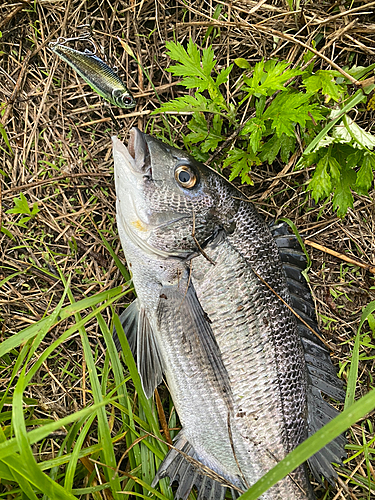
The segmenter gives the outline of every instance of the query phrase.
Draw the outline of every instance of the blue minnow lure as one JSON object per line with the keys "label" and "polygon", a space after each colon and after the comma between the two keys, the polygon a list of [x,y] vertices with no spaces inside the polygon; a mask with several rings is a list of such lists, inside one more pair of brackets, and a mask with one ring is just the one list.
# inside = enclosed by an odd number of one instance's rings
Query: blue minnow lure
{"label": "blue minnow lure", "polygon": [[123,108],[129,109],[135,107],[136,103],[132,95],[126,86],[116,73],[102,60],[91,51],[87,49],[83,52],[74,49],[64,44],[65,39],[60,39],[49,44],[49,48],[63,60],[69,64],[90,86],[96,92],[102,97],[114,105]]}

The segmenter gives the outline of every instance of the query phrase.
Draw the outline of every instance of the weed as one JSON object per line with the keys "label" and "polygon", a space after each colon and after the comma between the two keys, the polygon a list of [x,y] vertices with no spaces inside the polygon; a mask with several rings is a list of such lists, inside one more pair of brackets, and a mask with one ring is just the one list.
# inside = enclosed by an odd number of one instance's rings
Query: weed
{"label": "weed", "polygon": [[[234,128],[239,132],[238,147],[225,148],[220,159],[224,167],[231,167],[230,181],[239,176],[243,183],[252,184],[251,168],[265,162],[273,163],[278,156],[283,163],[288,162],[296,147],[296,130],[298,130],[306,149],[298,164],[305,167],[316,166],[308,186],[316,202],[333,194],[332,203],[339,217],[345,215],[348,208],[353,206],[353,191],[366,195],[373,182],[375,166],[375,136],[364,130],[349,117],[348,113],[367,98],[361,89],[351,99],[348,88],[351,83],[335,70],[319,70],[314,73],[312,64],[303,71],[300,67],[292,69],[287,61],[263,60],[252,66],[243,58],[234,59],[235,64],[244,71],[238,81],[234,102],[227,103],[221,88],[223,84],[228,84],[233,64],[218,72],[212,46],[201,50],[190,39],[186,50],[180,43],[166,42],[167,54],[179,63],[169,67],[168,71],[179,77],[183,77],[181,84],[188,89],[195,89],[194,96],[187,95],[166,102],[155,112],[193,113],[187,127],[191,132],[184,137],[184,144],[199,161],[207,161],[210,151],[214,152]],[[347,69],[347,73],[358,79],[364,77],[374,68],[374,64],[367,68],[357,67]],[[252,116],[241,125],[244,104],[248,104],[254,111]]]}
{"label": "weed", "polygon": [[20,198],[13,198],[14,208],[7,210],[6,213],[11,214],[22,214],[27,216],[17,221],[15,225],[26,228],[26,224],[37,215],[39,211],[38,204],[35,202],[30,210],[30,208],[26,198],[22,192],[20,194]]}

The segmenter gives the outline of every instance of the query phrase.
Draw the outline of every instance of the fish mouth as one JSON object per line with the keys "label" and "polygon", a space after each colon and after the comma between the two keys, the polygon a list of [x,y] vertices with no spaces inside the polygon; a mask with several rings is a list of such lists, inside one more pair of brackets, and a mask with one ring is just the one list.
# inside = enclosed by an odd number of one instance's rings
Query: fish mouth
{"label": "fish mouth", "polygon": [[160,221],[152,221],[152,215],[146,210],[138,210],[144,205],[143,194],[142,194],[144,182],[152,177],[151,156],[144,134],[138,128],[131,128],[127,148],[116,136],[112,137],[115,166],[115,178],[117,201],[117,217],[127,236],[133,243],[147,254],[167,258],[174,258],[185,259],[192,253],[184,251],[165,251],[153,246],[148,242],[152,231],[175,223],[184,218],[189,218],[189,216],[180,214],[168,220]]}
{"label": "fish mouth", "polygon": [[[128,165],[133,174],[138,175],[142,174],[144,176],[151,177],[152,172],[151,169],[151,158],[149,149],[143,133],[137,128],[133,127],[130,131],[130,135],[127,147],[122,144],[123,148],[122,152],[128,154],[125,154]],[[120,142],[116,137],[113,137],[114,147],[116,140]]]}

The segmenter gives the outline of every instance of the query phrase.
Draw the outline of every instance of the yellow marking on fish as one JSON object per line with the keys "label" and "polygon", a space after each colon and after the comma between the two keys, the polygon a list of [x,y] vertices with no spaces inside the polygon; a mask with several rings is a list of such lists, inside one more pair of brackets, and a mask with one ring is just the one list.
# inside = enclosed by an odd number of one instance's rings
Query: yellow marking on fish
{"label": "yellow marking on fish", "polygon": [[140,219],[138,219],[136,220],[131,222],[131,225],[137,229],[137,230],[142,231],[147,231],[147,228]]}

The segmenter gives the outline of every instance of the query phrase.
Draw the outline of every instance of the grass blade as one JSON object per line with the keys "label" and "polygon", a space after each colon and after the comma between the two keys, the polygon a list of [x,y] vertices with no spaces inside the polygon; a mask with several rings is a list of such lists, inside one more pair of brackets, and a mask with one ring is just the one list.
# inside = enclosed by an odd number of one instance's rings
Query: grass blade
{"label": "grass blade", "polygon": [[65,491],[71,492],[72,490],[73,484],[77,463],[79,459],[79,454],[86,438],[87,433],[88,433],[93,422],[96,416],[97,415],[93,414],[88,419],[76,440],[68,465],[66,469],[64,484]]}
{"label": "grass blade", "polygon": [[[101,292],[90,297],[82,300],[66,307],[62,308],[59,314],[59,322],[71,316],[81,310],[96,306],[99,302],[108,301],[114,297],[113,301],[120,298],[130,292],[129,290],[123,291],[123,287],[121,286],[108,291]],[[47,317],[28,327],[7,339],[0,344],[0,357],[18,347],[23,343],[37,335],[41,328],[48,322],[50,317]]]}
{"label": "grass blade", "polygon": [[50,497],[59,500],[75,500],[76,497],[65,491],[63,487],[57,483],[53,481],[50,477],[43,473],[35,460],[28,438],[24,419],[23,406],[23,392],[27,383],[27,379],[25,375],[25,367],[20,375],[14,391],[13,404],[13,423],[15,435],[20,452],[20,458],[15,469],[18,474],[24,475],[25,479],[35,487]]}
{"label": "grass blade", "polygon": [[345,410],[313,435],[301,444],[273,468],[260,479],[246,492],[239,498],[242,500],[256,500],[265,492],[297,467],[303,463],[314,454],[342,433],[357,421],[375,408],[375,390],[372,390],[349,408]]}
{"label": "grass blade", "polygon": [[317,145],[328,133],[338,121],[342,119],[344,115],[363,100],[366,99],[366,96],[360,88],[342,109],[340,114],[335,118],[328,123],[323,129],[312,141],[304,151],[302,156],[296,164],[295,169],[301,168],[303,160],[303,156],[308,154],[314,150]]}
{"label": "grass blade", "polygon": [[[102,462],[108,466],[103,468],[104,475],[110,484],[112,493],[115,500],[120,500],[120,496],[118,492],[122,489],[117,475],[113,476],[113,472],[116,468],[116,461],[113,447],[111,443],[111,434],[106,414],[105,405],[97,410],[98,428],[98,438],[103,448],[102,455]],[[80,334],[85,358],[87,365],[92,390],[95,403],[101,403],[103,399],[101,387],[98,376],[89,341],[84,326],[80,326],[78,330]],[[72,305],[74,302],[74,298],[71,290],[68,290],[68,295]],[[77,323],[81,321],[81,317],[78,311],[75,315]],[[64,280],[62,273],[60,277]]]}
{"label": "grass blade", "polygon": [[359,356],[360,342],[360,334],[362,327],[364,323],[372,312],[375,311],[375,301],[371,301],[365,308],[362,313],[361,319],[356,336],[351,359],[346,396],[344,409],[348,408],[354,403],[356,387],[357,380],[358,374]]}
{"label": "grass blade", "polygon": [[[28,440],[30,445],[34,444],[46,438],[50,434],[61,428],[70,424],[75,421],[87,416],[96,411],[101,407],[110,404],[112,400],[110,399],[104,399],[103,401],[78,411],[59,420],[33,430],[27,433]],[[15,437],[7,440],[0,442],[0,454],[1,460],[19,451],[18,443]]]}

